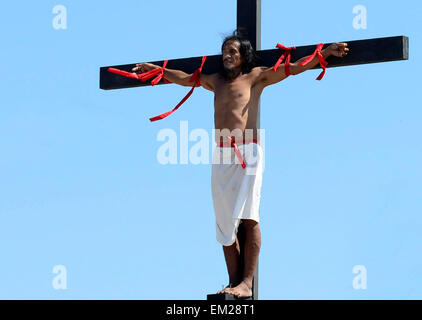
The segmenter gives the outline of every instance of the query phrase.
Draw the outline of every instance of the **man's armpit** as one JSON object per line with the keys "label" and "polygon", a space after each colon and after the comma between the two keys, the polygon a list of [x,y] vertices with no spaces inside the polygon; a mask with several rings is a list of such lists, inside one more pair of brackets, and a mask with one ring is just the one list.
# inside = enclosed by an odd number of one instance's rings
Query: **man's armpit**
{"label": "man's armpit", "polygon": [[206,89],[212,91],[214,91],[214,87],[215,87],[214,83],[215,75],[213,74],[209,75],[203,74],[201,72],[200,76],[200,80],[201,86],[202,86]]}

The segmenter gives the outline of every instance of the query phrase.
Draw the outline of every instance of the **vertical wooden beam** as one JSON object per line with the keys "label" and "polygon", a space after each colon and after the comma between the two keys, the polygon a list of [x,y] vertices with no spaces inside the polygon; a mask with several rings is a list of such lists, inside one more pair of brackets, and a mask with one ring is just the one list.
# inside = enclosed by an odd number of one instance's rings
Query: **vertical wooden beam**
{"label": "vertical wooden beam", "polygon": [[[261,0],[237,0],[237,30],[245,33],[247,37],[250,41],[255,51],[261,50]],[[257,265],[254,275],[252,291],[253,295],[252,298],[257,301],[258,297],[258,270],[259,262]],[[244,245],[244,228],[242,224],[241,224],[238,231],[239,237],[239,241],[242,241]],[[256,126],[258,130],[260,127],[260,100],[258,103],[258,109],[257,122]],[[259,138],[259,130],[258,132],[258,140]]]}
{"label": "vertical wooden beam", "polygon": [[237,0],[237,29],[245,32],[253,47],[256,51],[261,50],[261,0]]}

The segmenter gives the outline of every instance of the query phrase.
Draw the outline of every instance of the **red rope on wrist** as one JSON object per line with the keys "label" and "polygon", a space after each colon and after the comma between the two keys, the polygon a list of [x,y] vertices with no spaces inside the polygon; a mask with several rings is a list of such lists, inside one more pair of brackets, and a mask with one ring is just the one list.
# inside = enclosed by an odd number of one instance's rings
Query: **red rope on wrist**
{"label": "red rope on wrist", "polygon": [[165,83],[170,83],[164,77],[164,70],[167,65],[168,61],[169,60],[165,60],[163,64],[163,67],[154,69],[144,73],[138,74],[138,79],[139,79],[144,82],[147,80],[151,79],[152,77],[157,76],[151,82],[152,87],[153,86],[157,84],[161,81],[162,78]]}
{"label": "red rope on wrist", "polygon": [[320,65],[323,69],[323,70],[316,80],[320,81],[324,76],[326,72],[326,67],[328,64],[328,62],[324,59],[321,51],[324,44],[323,43],[319,43],[321,44],[318,44],[316,49],[315,49],[314,53],[301,63],[300,66],[304,66],[306,65],[314,59],[317,54],[320,64]]}
{"label": "red rope on wrist", "polygon": [[202,59],[201,67],[197,69],[192,75],[189,81],[190,82],[194,82],[192,88],[184,98],[170,111],[164,113],[160,115],[150,118],[151,123],[152,122],[166,118],[168,116],[177,110],[192,94],[196,86],[201,86],[200,81],[200,75],[202,71],[203,66],[207,57],[205,55]]}
{"label": "red rope on wrist", "polygon": [[277,71],[278,68],[286,56],[285,66],[285,70],[286,76],[290,76],[291,75],[290,68],[291,54],[291,50],[293,50],[297,48],[295,47],[286,47],[283,45],[279,43],[276,46],[276,47],[285,51],[281,57],[280,57],[276,63],[273,68],[274,71]]}
{"label": "red rope on wrist", "polygon": [[153,69],[149,71],[140,74],[132,73],[114,68],[108,68],[108,71],[114,73],[127,77],[140,80],[143,82],[152,78],[155,76],[157,77],[151,81],[151,85],[153,86],[157,84],[161,81],[162,78],[165,83],[171,83],[164,78],[164,70],[169,60],[165,60],[163,64],[163,67]]}

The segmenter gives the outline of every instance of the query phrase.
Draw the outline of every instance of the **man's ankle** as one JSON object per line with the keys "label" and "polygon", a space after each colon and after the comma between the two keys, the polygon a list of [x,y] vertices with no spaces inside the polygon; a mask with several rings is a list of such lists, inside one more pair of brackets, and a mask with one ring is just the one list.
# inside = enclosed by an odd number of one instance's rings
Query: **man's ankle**
{"label": "man's ankle", "polygon": [[253,278],[245,278],[240,282],[244,282],[251,290],[253,282]]}
{"label": "man's ankle", "polygon": [[234,278],[228,280],[230,280],[230,285],[231,283],[232,287],[234,287],[238,285],[242,282],[242,278],[238,277]]}

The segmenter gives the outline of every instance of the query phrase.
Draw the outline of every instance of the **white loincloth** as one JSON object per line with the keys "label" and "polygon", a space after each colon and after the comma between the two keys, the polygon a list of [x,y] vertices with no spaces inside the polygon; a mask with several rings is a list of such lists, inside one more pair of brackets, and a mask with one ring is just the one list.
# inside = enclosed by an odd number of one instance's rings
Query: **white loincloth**
{"label": "white loincloth", "polygon": [[212,176],[212,190],[213,202],[216,219],[216,237],[218,242],[225,246],[229,246],[235,242],[238,227],[241,219],[251,219],[259,222],[259,210],[261,194],[263,167],[263,154],[261,146],[255,143],[237,145],[247,167],[243,169],[236,155],[233,147],[222,147],[216,146],[213,153]]}

